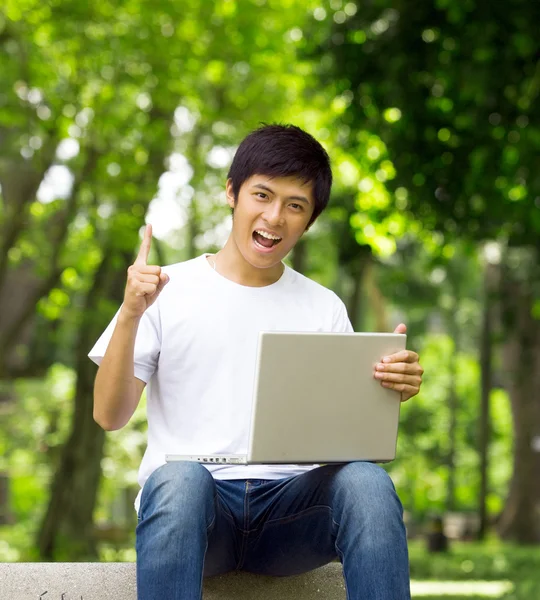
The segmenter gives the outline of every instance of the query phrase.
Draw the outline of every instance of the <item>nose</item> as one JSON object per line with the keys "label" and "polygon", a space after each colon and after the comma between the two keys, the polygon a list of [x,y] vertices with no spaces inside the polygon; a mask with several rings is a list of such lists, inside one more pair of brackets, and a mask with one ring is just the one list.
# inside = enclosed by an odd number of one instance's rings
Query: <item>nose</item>
{"label": "nose", "polygon": [[262,218],[267,222],[269,226],[278,226],[283,224],[283,209],[281,203],[278,201],[273,201],[267,208]]}

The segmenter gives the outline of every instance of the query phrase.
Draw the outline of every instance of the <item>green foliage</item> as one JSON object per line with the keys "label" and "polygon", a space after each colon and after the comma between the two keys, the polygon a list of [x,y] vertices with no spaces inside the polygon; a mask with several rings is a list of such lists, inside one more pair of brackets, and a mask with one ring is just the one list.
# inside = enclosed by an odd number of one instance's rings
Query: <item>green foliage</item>
{"label": "green foliage", "polygon": [[[444,513],[447,508],[446,501],[448,434],[450,419],[447,392],[451,375],[449,369],[450,357],[454,350],[453,340],[446,335],[431,335],[426,337],[422,347],[418,349],[426,374],[421,393],[416,397],[402,406],[398,444],[397,459],[387,467],[396,485],[405,508],[411,513],[413,519],[422,521],[433,512]],[[461,352],[457,357],[457,385],[459,396],[457,455],[457,509],[463,511],[476,511],[479,487],[477,440],[479,370],[475,357]],[[508,397],[502,390],[495,390],[492,395],[494,432],[490,478],[492,484],[488,503],[494,517],[501,508],[506,494],[506,487],[511,470],[511,424]]]}
{"label": "green foliage", "polygon": [[[45,380],[18,380],[15,386],[17,401],[0,422],[0,471],[10,475],[10,513],[13,525],[3,526],[0,547],[0,561],[33,560],[37,558],[33,545],[35,533],[48,498],[48,489],[55,469],[61,445],[68,434],[73,403],[75,371],[56,363],[49,371]],[[103,476],[95,513],[95,523],[98,528],[119,527],[125,530],[118,543],[110,543],[106,537],[100,546],[101,558],[112,560],[133,560],[134,530],[136,516],[133,504],[137,490],[137,472],[146,444],[146,404],[144,396],[129,424],[120,431],[110,434],[102,462]]]}
{"label": "green foliage", "polygon": [[[336,93],[348,100],[340,121],[348,129],[347,146],[353,151],[358,148],[359,136],[374,133],[380,136],[394,167],[388,186],[394,193],[395,205],[408,220],[420,219],[424,230],[438,229],[451,237],[457,233],[479,239],[506,236],[513,243],[534,243],[540,227],[540,182],[535,149],[540,141],[538,122],[538,70],[536,50],[536,24],[540,16],[539,4],[513,0],[484,10],[482,3],[473,0],[466,4],[417,0],[406,4],[380,0],[345,13],[341,3],[325,3],[327,20],[333,17],[332,35],[313,25],[312,52],[324,52],[319,69],[322,77],[336,86]],[[359,219],[364,212],[360,196],[358,200]]]}
{"label": "green foliage", "polygon": [[10,496],[9,509],[14,524],[5,537],[5,542],[0,548],[0,560],[15,560],[33,557],[32,539],[48,498],[48,487],[57,462],[60,447],[68,434],[73,404],[75,373],[61,364],[55,364],[49,370],[44,380],[16,380],[13,391],[16,400],[0,421],[0,470],[10,476]]}

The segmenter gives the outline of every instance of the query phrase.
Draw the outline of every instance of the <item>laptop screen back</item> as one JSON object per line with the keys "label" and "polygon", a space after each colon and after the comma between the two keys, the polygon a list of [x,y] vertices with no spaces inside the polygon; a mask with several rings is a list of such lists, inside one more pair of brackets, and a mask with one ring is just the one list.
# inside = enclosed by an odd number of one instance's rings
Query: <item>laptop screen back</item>
{"label": "laptop screen back", "polygon": [[375,364],[385,356],[405,348],[406,334],[342,333],[288,333],[264,332],[260,335],[248,461],[255,463],[324,463],[362,460],[386,462],[395,458],[400,405],[400,396],[398,392],[384,388],[373,376]]}

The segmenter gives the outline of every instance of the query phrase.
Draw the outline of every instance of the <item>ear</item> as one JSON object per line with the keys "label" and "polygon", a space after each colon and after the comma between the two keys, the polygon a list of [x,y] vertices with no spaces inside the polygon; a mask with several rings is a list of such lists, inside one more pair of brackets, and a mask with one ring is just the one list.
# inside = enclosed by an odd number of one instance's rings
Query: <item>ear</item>
{"label": "ear", "polygon": [[233,179],[229,178],[226,183],[226,193],[227,203],[229,204],[230,208],[234,209],[236,205],[236,200],[233,193],[233,187],[232,180]]}

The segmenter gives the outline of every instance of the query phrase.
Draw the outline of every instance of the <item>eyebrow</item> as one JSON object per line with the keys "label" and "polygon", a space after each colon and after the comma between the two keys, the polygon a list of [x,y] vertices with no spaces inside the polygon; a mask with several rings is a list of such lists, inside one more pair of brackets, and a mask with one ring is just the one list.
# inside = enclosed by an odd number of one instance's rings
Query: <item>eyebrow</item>
{"label": "eyebrow", "polygon": [[[290,196],[286,199],[291,200],[295,200],[303,202],[309,205],[311,204],[308,198],[307,198],[303,196]],[[270,188],[263,184],[253,184],[253,186],[252,187],[261,189],[269,192],[273,194],[275,194],[275,192]]]}

